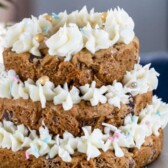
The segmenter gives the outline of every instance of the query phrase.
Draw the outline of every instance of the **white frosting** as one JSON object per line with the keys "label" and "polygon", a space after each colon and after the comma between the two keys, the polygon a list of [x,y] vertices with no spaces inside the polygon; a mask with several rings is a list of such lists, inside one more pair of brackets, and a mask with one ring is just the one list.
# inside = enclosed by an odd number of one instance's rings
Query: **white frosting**
{"label": "white frosting", "polygon": [[37,18],[32,16],[32,19],[27,19],[29,18],[24,19],[19,23],[15,24],[15,25],[10,27],[7,32],[6,34],[5,41],[5,47],[8,48],[12,47],[12,51],[16,52],[17,53],[29,52],[37,56],[41,56],[41,55],[38,48],[40,44],[34,38],[38,33],[42,33],[42,29],[39,24],[39,22]]}
{"label": "white frosting", "polygon": [[147,106],[140,114],[141,123],[144,124],[146,124],[148,127],[148,129],[146,129],[146,133],[147,135],[151,135],[152,133],[157,136],[159,135],[158,130],[160,128],[165,128],[165,125],[166,127],[168,121],[167,120],[167,105],[166,103],[162,103],[160,99],[159,99],[155,96],[154,95],[152,102],[152,104]]}
{"label": "white frosting", "polygon": [[71,90],[69,91],[67,84],[65,84],[63,89],[61,86],[56,87],[54,90],[56,95],[54,97],[54,103],[55,105],[62,104],[62,105],[65,111],[66,110],[70,110],[73,106],[73,104],[76,104],[80,102],[81,98],[79,96],[79,90],[75,87],[73,86]]}
{"label": "white frosting", "polygon": [[52,22],[46,19],[46,16],[49,14],[42,14],[44,15],[40,15],[38,19],[38,23],[42,31],[45,36],[45,37],[49,37],[50,36],[54,33],[54,29],[53,24]]}
{"label": "white frosting", "polygon": [[94,9],[94,8],[90,10],[89,18],[89,22],[93,28],[97,25],[101,28],[103,27],[102,13],[95,12]]}
{"label": "white frosting", "polygon": [[89,126],[87,126],[82,128],[84,133],[84,137],[83,135],[78,142],[77,148],[79,152],[84,153],[87,155],[87,160],[91,160],[89,159],[94,158],[100,155],[102,153],[97,149],[101,149],[104,144],[104,141],[103,141],[106,136],[105,134],[104,136],[100,129],[94,129],[92,133],[92,128]]}
{"label": "white frosting", "polygon": [[78,25],[79,27],[83,27],[86,26],[89,20],[89,14],[87,9],[85,5],[80,11],[77,10],[72,12],[72,13],[69,14],[68,19],[69,24],[70,23],[74,23]]}
{"label": "white frosting", "polygon": [[121,147],[132,148],[140,148],[145,141],[145,138],[153,134],[157,136],[159,135],[159,128],[165,128],[168,122],[168,104],[161,102],[161,100],[154,96],[151,104],[141,111],[139,117],[135,116],[129,115],[124,119],[124,126],[117,128],[115,126],[105,123],[101,124],[104,126],[104,133],[99,129],[92,130],[91,126],[86,126],[82,128],[84,134],[80,137],[74,137],[71,133],[67,132],[64,133],[62,138],[59,137],[59,135],[54,136],[50,134],[48,128],[43,124],[39,129],[39,134],[37,134],[35,130],[29,130],[23,125],[15,126],[12,122],[4,120],[0,124],[0,147],[10,149],[16,152],[16,151],[26,149],[26,155],[34,155],[35,157],[46,156],[46,158],[53,158],[57,156],[61,157],[62,160],[66,162],[71,162],[71,156],[76,152],[78,152],[86,154],[88,160],[97,157],[101,154],[100,150],[106,151],[109,150],[114,150],[116,157],[123,157],[124,154]]}
{"label": "white frosting", "polygon": [[138,124],[138,119],[140,119],[136,116],[128,115],[125,119],[125,125],[119,128],[123,131],[121,132],[123,132],[127,135],[127,139],[128,138],[130,142],[130,146],[134,147],[135,145],[138,148],[140,148],[142,144],[143,144],[145,140],[145,136],[146,136],[144,132],[145,132],[146,126],[144,125]]}
{"label": "white frosting", "polygon": [[52,13],[52,17],[54,18],[54,28],[55,32],[59,30],[59,28],[63,26],[67,23],[68,19],[68,15],[66,11],[62,12],[61,11],[58,15],[54,13]]}
{"label": "white frosting", "polygon": [[106,139],[106,141],[103,147],[103,151],[106,152],[108,150],[114,150],[115,154],[115,156],[119,157],[123,157],[124,155],[123,151],[122,151],[121,147],[129,147],[130,143],[126,138],[124,134],[122,134],[120,130],[116,127],[112,125],[105,123],[102,124],[104,127],[105,125],[104,132],[107,136],[108,134],[108,139]]}
{"label": "white frosting", "polygon": [[120,105],[121,103],[126,104],[128,103],[128,98],[129,98],[127,94],[126,95],[126,91],[122,84],[118,82],[114,81],[113,84],[114,85],[111,85],[107,86],[108,91],[107,92],[106,96],[108,99],[108,103],[114,105],[116,107],[120,108]]}
{"label": "white frosting", "polygon": [[90,102],[92,106],[94,106],[99,105],[97,104],[101,103],[103,104],[107,102],[107,98],[102,94],[106,93],[107,89],[107,87],[103,86],[102,87],[98,89],[97,87],[96,89],[96,83],[94,80],[89,88],[89,86],[87,83],[85,86],[81,86],[80,89],[83,95],[82,99],[85,100],[91,101]]}
{"label": "white frosting", "polygon": [[54,99],[55,94],[53,90],[54,86],[50,81],[47,81],[43,87],[38,80],[36,83],[36,86],[32,80],[28,79],[25,83],[25,86],[29,93],[30,98],[35,102],[38,101],[40,101],[43,109],[44,108],[46,107],[46,101],[50,101]]}
{"label": "white frosting", "polygon": [[117,9],[111,10],[108,11],[107,14],[105,25],[105,30],[109,33],[111,41],[111,45],[113,45],[118,42],[122,42],[126,44],[129,44],[133,39],[135,35],[134,30],[134,23],[131,17],[122,9],[121,9],[118,7]]}
{"label": "white frosting", "polygon": [[58,32],[49,38],[46,42],[47,47],[49,48],[49,54],[52,55],[56,55],[62,57],[66,57],[65,60],[68,61],[70,60],[72,55],[80,51],[83,47],[83,38],[81,33],[78,28],[75,24],[70,24],[70,26],[66,26],[66,25],[62,28],[60,28]]}
{"label": "white frosting", "polygon": [[101,27],[103,26],[103,21],[101,17],[102,15],[102,13],[98,13],[93,10],[95,9],[91,9],[89,13],[86,6],[84,6],[80,11],[76,10],[77,11],[74,11],[68,15],[67,23],[73,23],[77,24],[80,28],[85,27],[88,23],[92,25],[91,26],[94,28],[97,25]]}
{"label": "white frosting", "polygon": [[[70,91],[66,83],[64,87],[60,86],[55,87],[52,82],[48,81],[43,85],[40,82],[40,78],[36,83],[29,79],[23,83],[19,78],[15,72],[15,71],[11,70],[7,72],[4,69],[3,65],[0,66],[0,98],[7,98],[20,99],[18,98],[28,99],[30,98],[33,102],[40,101],[43,109],[46,107],[46,101],[52,101],[56,105],[62,105],[65,111],[70,110],[74,104],[78,104],[82,100],[90,102],[92,106],[97,106],[100,102],[101,104],[108,103],[116,107],[120,108],[121,103],[126,104],[129,102],[129,98],[128,93],[134,96],[148,92],[153,90],[157,88],[158,80],[157,78],[158,74],[153,68],[149,70],[149,65],[143,67],[139,65],[135,65],[135,69],[125,74],[123,82],[125,85],[119,82],[114,81],[112,85],[103,86],[100,88],[96,88],[96,83],[94,80],[91,85],[87,84],[78,88],[73,86]],[[132,84],[136,84],[133,88]]]}
{"label": "white frosting", "polygon": [[94,54],[97,51],[101,49],[106,49],[110,47],[111,43],[110,44],[109,34],[105,31],[101,29],[97,26],[96,26],[94,30],[89,23],[87,26],[81,29],[81,31],[84,37],[85,42],[85,46],[90,52]]}
{"label": "white frosting", "polygon": [[59,138],[59,135],[57,135],[55,139],[56,139],[56,143],[52,147],[48,155],[49,158],[52,158],[56,156],[57,155],[61,157],[63,161],[67,162],[71,162],[71,157],[70,155],[74,154],[75,150],[77,147],[77,138],[74,138],[72,134],[67,132],[66,131],[63,135],[63,139]]}
{"label": "white frosting", "polygon": [[[80,51],[85,47],[93,54],[97,51],[102,49],[106,49],[112,46],[116,43],[121,42],[127,44],[133,40],[134,36],[134,23],[132,19],[124,10],[119,8],[112,10],[112,9],[107,12],[107,17],[104,19],[101,18],[104,13],[96,13],[93,8],[89,13],[86,7],[84,7],[79,11],[74,11],[68,15],[66,11],[58,14],[52,13],[52,15],[45,14],[41,15],[37,18],[35,17],[23,19],[22,21],[9,28],[6,35],[5,42],[6,43],[5,47],[9,48],[11,47],[14,52],[18,53],[29,52],[34,55],[41,56],[40,49],[48,47],[50,55],[57,56],[65,58],[65,61],[69,61],[74,54]],[[39,33],[43,35],[45,40],[42,42],[37,41],[36,37]],[[80,27],[83,33],[79,32]]]}
{"label": "white frosting", "polygon": [[[158,78],[156,78],[160,75],[152,68],[150,70],[150,64],[143,66],[145,67],[140,66],[142,65],[136,64],[135,63],[134,70],[125,73],[127,74],[124,76],[123,83],[125,85],[127,92],[130,92],[134,97],[134,95],[146,93],[147,91],[151,91],[157,88],[158,84]],[[136,86],[134,87],[132,87],[132,83],[133,85],[135,82]]]}

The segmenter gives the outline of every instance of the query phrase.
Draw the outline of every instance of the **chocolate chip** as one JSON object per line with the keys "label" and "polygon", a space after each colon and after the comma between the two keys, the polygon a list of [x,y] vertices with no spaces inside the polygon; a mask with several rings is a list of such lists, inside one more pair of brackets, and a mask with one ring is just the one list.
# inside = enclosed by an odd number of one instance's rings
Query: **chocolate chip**
{"label": "chocolate chip", "polygon": [[128,148],[128,151],[132,153],[134,150],[134,148]]}
{"label": "chocolate chip", "polygon": [[95,125],[97,123],[98,119],[99,118],[93,118],[89,119],[80,119],[81,123],[80,121],[81,127],[85,126],[89,126],[87,125],[91,126]]}
{"label": "chocolate chip", "polygon": [[134,110],[135,104],[134,99],[131,93],[127,93],[127,94],[129,97],[129,103],[127,105],[129,109],[129,113],[134,114]]}
{"label": "chocolate chip", "polygon": [[13,112],[11,111],[7,112],[4,112],[3,114],[3,118],[7,120],[8,121],[10,121],[11,120],[13,116]]}

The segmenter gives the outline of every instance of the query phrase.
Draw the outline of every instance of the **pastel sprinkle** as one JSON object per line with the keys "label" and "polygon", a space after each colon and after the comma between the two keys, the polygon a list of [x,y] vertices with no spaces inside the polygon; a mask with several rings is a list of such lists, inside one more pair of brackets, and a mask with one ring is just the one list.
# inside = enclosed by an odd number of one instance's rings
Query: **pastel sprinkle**
{"label": "pastel sprinkle", "polygon": [[53,11],[52,16],[55,20],[59,19],[59,16],[55,13]]}
{"label": "pastel sprinkle", "polygon": [[13,80],[17,83],[19,82],[19,78],[18,80],[17,76],[13,76]]}
{"label": "pastel sprinkle", "polygon": [[161,116],[161,113],[159,112],[157,112],[156,115]]}
{"label": "pastel sprinkle", "polygon": [[44,26],[44,32],[48,32],[48,27],[46,26]]}
{"label": "pastel sprinkle", "polygon": [[113,142],[118,139],[120,138],[120,134],[119,133],[115,133],[113,137],[109,137],[109,141],[110,140]]}
{"label": "pastel sprinkle", "polygon": [[109,140],[113,142],[115,141],[115,138],[113,137],[109,137]]}
{"label": "pastel sprinkle", "polygon": [[120,138],[120,134],[118,133],[116,133],[115,136],[116,138]]}
{"label": "pastel sprinkle", "polygon": [[44,39],[45,43],[48,39],[49,38],[45,37]]}
{"label": "pastel sprinkle", "polygon": [[36,146],[35,146],[33,150],[33,151],[35,155],[38,154],[38,150]]}
{"label": "pastel sprinkle", "polygon": [[145,124],[149,127],[150,126],[150,122],[148,121],[146,121]]}
{"label": "pastel sprinkle", "polygon": [[25,153],[26,159],[27,160],[30,158],[29,155],[30,154],[26,151]]}
{"label": "pastel sprinkle", "polygon": [[47,137],[43,140],[45,143],[49,143],[50,138],[48,137]]}
{"label": "pastel sprinkle", "polygon": [[126,134],[127,139],[129,136],[130,138],[130,134],[131,135],[129,131],[127,131]]}
{"label": "pastel sprinkle", "polygon": [[131,119],[132,122],[135,122],[136,117],[134,116],[132,116]]}
{"label": "pastel sprinkle", "polygon": [[82,28],[80,28],[81,33],[86,36],[87,35],[85,30]]}

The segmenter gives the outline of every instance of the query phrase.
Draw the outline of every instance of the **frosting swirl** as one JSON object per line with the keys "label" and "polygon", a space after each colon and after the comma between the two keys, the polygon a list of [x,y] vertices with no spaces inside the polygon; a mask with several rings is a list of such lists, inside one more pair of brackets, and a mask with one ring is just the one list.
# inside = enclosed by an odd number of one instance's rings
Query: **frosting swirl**
{"label": "frosting swirl", "polygon": [[127,91],[128,92],[130,92],[134,97],[134,95],[146,93],[146,92],[151,91],[157,88],[158,84],[158,78],[156,78],[160,75],[154,70],[156,69],[152,68],[150,70],[150,65],[152,64],[145,65],[144,67],[140,66],[142,65],[136,64],[135,63],[134,70],[127,72],[126,73],[123,80],[123,84],[124,84]]}
{"label": "frosting swirl", "polygon": [[107,13],[107,15],[105,23],[105,27],[104,29],[109,33],[111,41],[112,46],[113,45],[118,42],[122,42],[126,44],[129,44],[133,39],[135,35],[134,30],[134,23],[131,17],[122,9],[118,8],[113,10],[109,10]]}
{"label": "frosting swirl", "polygon": [[103,86],[99,89],[96,88],[96,83],[94,80],[89,88],[89,86],[87,83],[85,86],[81,86],[80,89],[83,95],[82,99],[85,100],[91,101],[90,102],[92,106],[95,106],[99,104],[99,102],[103,104],[107,102],[107,98],[102,94],[106,93],[107,89],[105,86]]}
{"label": "frosting swirl", "polygon": [[[40,56],[42,56],[41,55],[38,49],[39,45],[37,41],[35,42],[34,38],[33,37],[37,34],[42,33],[42,30],[40,26],[39,25],[38,20],[37,18],[32,16],[32,19],[28,18],[22,20],[21,22],[14,25],[9,28],[6,34],[5,41],[5,47],[8,48],[12,47],[12,51],[13,51],[17,53],[29,52],[35,55]],[[37,49],[32,49],[35,47]]]}
{"label": "frosting swirl", "polygon": [[46,44],[49,49],[49,54],[52,55],[56,55],[61,57],[65,57],[65,61],[69,61],[70,60],[72,55],[80,51],[83,47],[83,38],[81,33],[78,28],[75,24],[71,24],[68,26],[65,25],[62,29],[61,27],[58,32],[49,38],[46,42]]}
{"label": "frosting swirl", "polygon": [[90,24],[87,25],[87,26],[81,29],[81,31],[83,34],[85,41],[85,46],[90,52],[94,54],[97,51],[101,49],[105,49],[109,48],[111,44],[110,41],[109,36],[107,32],[101,29],[97,26],[93,30]]}
{"label": "frosting swirl", "polygon": [[55,105],[59,104],[63,104],[62,105],[65,111],[66,110],[70,110],[73,106],[73,104],[76,104],[80,102],[81,98],[79,96],[79,90],[75,87],[73,86],[71,90],[70,89],[70,93],[67,85],[66,83],[64,86],[64,88],[61,88],[61,86],[56,87],[54,90],[56,94],[54,97],[54,103]]}
{"label": "frosting swirl", "polygon": [[114,105],[116,107],[120,108],[121,101],[123,104],[127,104],[128,102],[128,94],[127,96],[125,88],[122,85],[121,83],[115,81],[114,80],[113,85],[111,85],[107,86],[108,91],[107,92],[106,96],[108,99],[108,103]]}

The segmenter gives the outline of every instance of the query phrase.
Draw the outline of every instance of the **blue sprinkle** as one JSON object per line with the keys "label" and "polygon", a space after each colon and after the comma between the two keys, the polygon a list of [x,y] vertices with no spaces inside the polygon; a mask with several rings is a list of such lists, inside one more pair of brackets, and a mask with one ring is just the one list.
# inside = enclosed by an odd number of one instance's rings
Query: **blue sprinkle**
{"label": "blue sprinkle", "polygon": [[47,33],[48,31],[48,27],[46,26],[45,25],[43,29],[45,30],[43,31]]}
{"label": "blue sprinkle", "polygon": [[59,16],[55,13],[53,11],[52,16],[55,20],[59,19]]}
{"label": "blue sprinkle", "polygon": [[50,138],[49,140],[49,138],[45,138],[43,141],[46,143],[49,143]]}
{"label": "blue sprinkle", "polygon": [[33,153],[38,154],[38,150],[36,146],[35,146],[33,150]]}
{"label": "blue sprinkle", "polygon": [[129,131],[126,132],[126,137],[129,138],[130,136],[131,135]]}
{"label": "blue sprinkle", "polygon": [[87,35],[86,31],[82,28],[80,28],[81,33],[86,36]]}
{"label": "blue sprinkle", "polygon": [[159,112],[157,112],[156,115],[161,116],[161,113]]}
{"label": "blue sprinkle", "polygon": [[135,122],[136,117],[134,116],[132,116],[131,119],[132,122]]}

